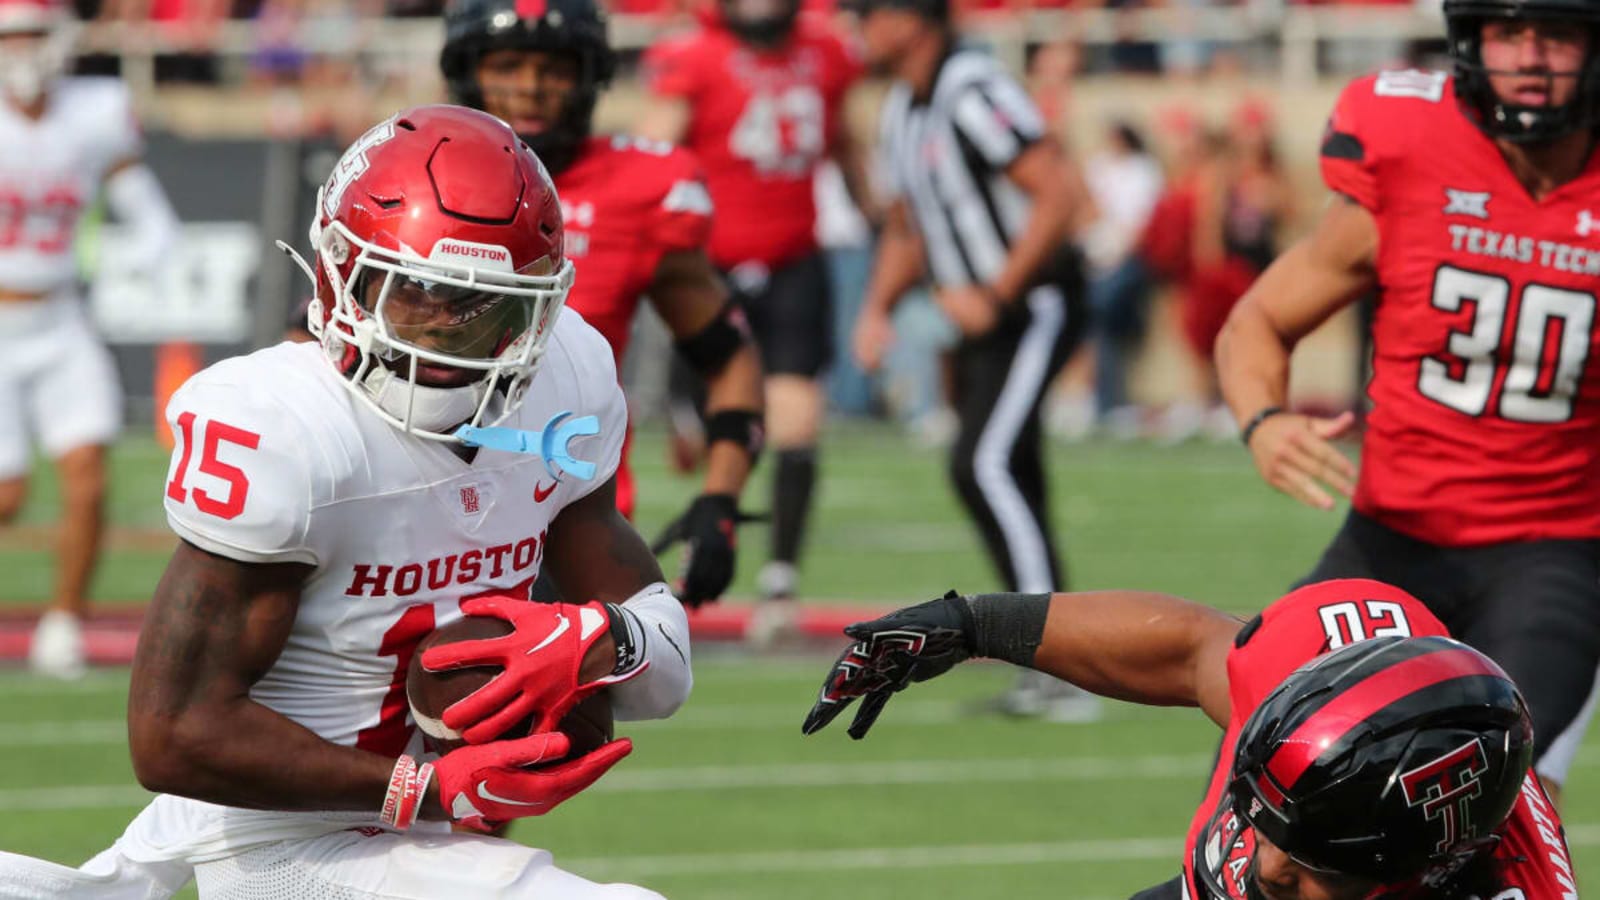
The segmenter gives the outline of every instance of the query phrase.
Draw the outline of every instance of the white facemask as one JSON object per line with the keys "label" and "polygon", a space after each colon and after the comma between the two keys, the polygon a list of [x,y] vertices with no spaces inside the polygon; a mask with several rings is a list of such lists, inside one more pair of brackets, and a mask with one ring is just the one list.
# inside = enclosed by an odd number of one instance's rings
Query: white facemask
{"label": "white facemask", "polygon": [[[488,387],[490,378],[459,387],[412,386],[409,380],[381,366],[374,366],[362,381],[367,394],[378,408],[414,429],[446,433],[474,417]],[[496,417],[490,414],[485,421],[491,421]],[[491,405],[496,405],[496,399],[491,399]]]}

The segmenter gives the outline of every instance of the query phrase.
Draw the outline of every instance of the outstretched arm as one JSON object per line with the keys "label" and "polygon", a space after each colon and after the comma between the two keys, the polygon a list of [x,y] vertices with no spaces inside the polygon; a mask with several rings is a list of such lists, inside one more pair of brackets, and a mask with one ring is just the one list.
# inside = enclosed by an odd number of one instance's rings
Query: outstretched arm
{"label": "outstretched arm", "polygon": [[1058,676],[1095,693],[1149,705],[1198,706],[1218,724],[1226,723],[1230,708],[1225,658],[1243,622],[1213,608],[1168,595],[1125,591],[1055,594],[1050,599],[1044,632],[1031,664],[1033,668]]}
{"label": "outstretched arm", "polygon": [[1227,654],[1242,622],[1219,611],[1172,596],[1138,592],[1110,591],[1051,595],[994,594],[965,597],[954,593],[845,630],[855,641],[836,662],[802,728],[807,734],[823,728],[856,698],[863,700],[848,733],[863,738],[891,696],[914,682],[927,680],[974,656],[1001,659],[1056,675],[1097,693],[1144,704],[1198,706],[1219,725],[1226,722],[1230,706],[1226,666]]}

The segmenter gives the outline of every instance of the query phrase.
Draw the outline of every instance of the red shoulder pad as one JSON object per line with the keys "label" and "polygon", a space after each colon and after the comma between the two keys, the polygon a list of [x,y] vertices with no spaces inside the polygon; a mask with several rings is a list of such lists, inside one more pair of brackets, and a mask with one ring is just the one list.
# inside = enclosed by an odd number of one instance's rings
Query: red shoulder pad
{"label": "red shoulder pad", "polygon": [[1414,135],[1426,133],[1430,119],[1440,113],[1455,114],[1449,76],[1443,72],[1420,70],[1391,70],[1357,79],[1348,85],[1337,102],[1325,129],[1320,152],[1321,173],[1329,189],[1349,196],[1370,211],[1377,212],[1381,201],[1380,181],[1382,161],[1402,151]]}
{"label": "red shoulder pad", "polygon": [[700,89],[702,61],[709,51],[705,31],[697,30],[665,38],[648,48],[641,61],[641,75],[649,91],[657,95],[677,97],[690,97]]}
{"label": "red shoulder pad", "polygon": [[1371,637],[1449,635],[1444,626],[1420,601],[1397,587],[1369,579],[1339,579],[1308,585],[1291,592],[1269,606],[1242,630],[1227,661],[1234,719],[1242,720],[1280,683],[1297,668],[1322,653]]}
{"label": "red shoulder pad", "polygon": [[688,151],[667,143],[629,136],[618,135],[597,140],[605,144],[595,152],[605,153],[605,169],[610,188],[631,197],[643,214],[643,225],[655,250],[661,253],[698,249],[704,247],[709,237],[713,207],[698,160]]}
{"label": "red shoulder pad", "polygon": [[865,74],[865,64],[857,43],[834,27],[823,18],[809,14],[803,14],[800,21],[803,38],[810,44],[816,47],[823,59],[822,86],[831,104],[843,99],[849,88]]}

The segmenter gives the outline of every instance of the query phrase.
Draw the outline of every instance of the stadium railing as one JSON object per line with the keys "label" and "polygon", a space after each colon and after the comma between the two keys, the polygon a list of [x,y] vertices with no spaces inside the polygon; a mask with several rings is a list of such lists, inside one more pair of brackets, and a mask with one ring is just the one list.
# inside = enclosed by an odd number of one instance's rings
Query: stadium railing
{"label": "stadium railing", "polygon": [[[1199,42],[1249,49],[1253,59],[1266,59],[1264,76],[1275,72],[1283,85],[1304,84],[1327,72],[1327,60],[1339,57],[1318,50],[1328,44],[1382,44],[1442,38],[1442,25],[1437,11],[1418,7],[1302,6],[1251,3],[1245,6],[1119,10],[1096,9],[974,13],[962,23],[967,34],[987,43],[1015,70],[1021,71],[1030,46],[1069,37],[1089,50],[1124,42]],[[356,56],[380,72],[431,71],[431,66],[417,66],[415,60],[435,60],[443,34],[437,18],[361,20],[351,29],[303,29],[298,49],[312,55]],[[148,100],[156,90],[156,56],[194,51],[194,44],[157,23],[96,22],[85,27],[82,50],[119,57],[123,76],[141,99]],[[241,80],[253,56],[263,49],[256,24],[246,19],[221,22],[208,48],[218,57],[225,81]],[[623,51],[639,50],[676,25],[655,16],[620,15],[613,17],[612,38]]]}

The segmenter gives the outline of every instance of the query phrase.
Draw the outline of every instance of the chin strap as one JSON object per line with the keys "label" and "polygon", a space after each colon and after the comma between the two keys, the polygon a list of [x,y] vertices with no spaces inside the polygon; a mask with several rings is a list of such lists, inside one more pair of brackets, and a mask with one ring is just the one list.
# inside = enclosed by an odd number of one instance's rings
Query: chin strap
{"label": "chin strap", "polygon": [[464,425],[453,431],[453,436],[468,446],[533,455],[543,458],[548,473],[558,479],[565,473],[581,480],[593,480],[598,469],[594,463],[576,459],[567,452],[568,443],[576,437],[599,435],[599,419],[593,415],[574,418],[571,411],[563,411],[553,416],[542,429],[531,431],[500,427],[477,427]]}

